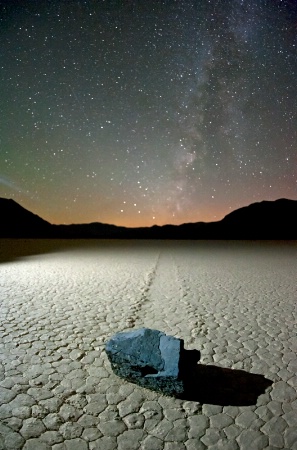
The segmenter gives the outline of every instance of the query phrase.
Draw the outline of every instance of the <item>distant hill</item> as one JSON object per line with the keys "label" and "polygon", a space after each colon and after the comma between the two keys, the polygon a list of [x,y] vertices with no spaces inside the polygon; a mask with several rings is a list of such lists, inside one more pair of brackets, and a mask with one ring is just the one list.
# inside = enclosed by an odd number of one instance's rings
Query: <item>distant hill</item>
{"label": "distant hill", "polygon": [[241,235],[246,236],[245,239],[263,239],[263,235],[267,239],[297,239],[297,201],[286,199],[279,199],[274,201],[264,201],[240,208],[230,213],[220,222],[225,236],[232,239],[238,239]]}
{"label": "distant hill", "polygon": [[39,238],[67,238],[71,239],[84,238],[101,238],[140,239],[258,239],[296,240],[297,236],[297,201],[293,200],[283,199],[272,201],[262,201],[236,210],[227,215],[220,221],[207,223],[203,222],[136,228],[129,228],[100,223],[61,225],[53,225],[27,210],[11,199],[0,198],[0,237]]}
{"label": "distant hill", "polygon": [[0,198],[0,237],[27,237],[36,238],[46,237],[50,235],[52,227],[52,225],[38,216],[27,210],[11,199]]}

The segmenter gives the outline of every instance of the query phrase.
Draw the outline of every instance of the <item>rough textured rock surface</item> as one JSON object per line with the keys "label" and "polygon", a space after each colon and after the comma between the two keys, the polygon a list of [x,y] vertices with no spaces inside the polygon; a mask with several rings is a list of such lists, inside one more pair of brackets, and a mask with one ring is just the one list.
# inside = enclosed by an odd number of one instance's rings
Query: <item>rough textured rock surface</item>
{"label": "rough textured rock surface", "polygon": [[137,330],[117,333],[106,343],[105,349],[113,370],[116,375],[133,382],[141,386],[161,392],[167,395],[181,395],[184,391],[184,384],[179,370],[182,351],[183,353],[183,340],[175,338],[157,330],[142,328]]}

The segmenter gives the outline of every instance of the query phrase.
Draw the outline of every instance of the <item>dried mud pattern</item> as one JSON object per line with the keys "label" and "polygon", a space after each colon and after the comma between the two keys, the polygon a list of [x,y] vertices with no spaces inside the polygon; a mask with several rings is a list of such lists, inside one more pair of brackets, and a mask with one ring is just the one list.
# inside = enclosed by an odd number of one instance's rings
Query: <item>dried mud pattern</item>
{"label": "dried mud pattern", "polygon": [[[297,449],[297,381],[296,294],[297,244],[186,242],[116,242],[64,243],[62,250],[41,241],[47,252],[29,253],[31,257],[6,261],[3,256],[10,243],[1,241],[2,261],[0,273],[0,449],[108,450],[155,449]],[[274,382],[258,399],[256,404],[245,406],[200,403],[166,397],[125,382],[113,375],[104,351],[104,341],[115,332],[142,326],[155,328],[184,339],[186,349],[201,349],[201,363],[261,374]],[[30,249],[33,243],[19,241],[18,245]]]}

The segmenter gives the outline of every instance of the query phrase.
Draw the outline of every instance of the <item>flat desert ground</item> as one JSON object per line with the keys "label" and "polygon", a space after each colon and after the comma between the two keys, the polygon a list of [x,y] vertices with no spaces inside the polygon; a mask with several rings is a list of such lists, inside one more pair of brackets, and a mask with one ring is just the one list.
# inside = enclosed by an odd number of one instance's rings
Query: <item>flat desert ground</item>
{"label": "flat desert ground", "polygon": [[[166,450],[235,449],[256,450],[297,449],[297,291],[297,242],[177,241],[121,241],[101,240],[79,241],[19,240],[1,239],[0,247],[0,449],[11,450],[96,450]],[[121,379],[113,374],[104,349],[105,342],[116,332],[142,328],[153,328],[182,339],[186,349],[198,349],[202,354],[185,398],[179,399],[145,389]]]}

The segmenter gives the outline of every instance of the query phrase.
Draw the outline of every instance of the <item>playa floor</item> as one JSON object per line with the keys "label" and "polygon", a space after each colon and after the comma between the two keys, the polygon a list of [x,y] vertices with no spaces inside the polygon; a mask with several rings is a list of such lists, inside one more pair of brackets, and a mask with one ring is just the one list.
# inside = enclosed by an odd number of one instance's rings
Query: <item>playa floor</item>
{"label": "playa floor", "polygon": [[[0,240],[0,449],[11,450],[116,450],[163,450],[237,449],[252,450],[297,449],[297,311],[296,306],[297,242],[286,242],[114,241],[90,241]],[[145,326],[184,339],[185,349],[198,349],[201,353],[195,385],[185,399],[177,399],[138,387],[115,376],[112,372],[104,350],[104,343],[115,333]]]}

